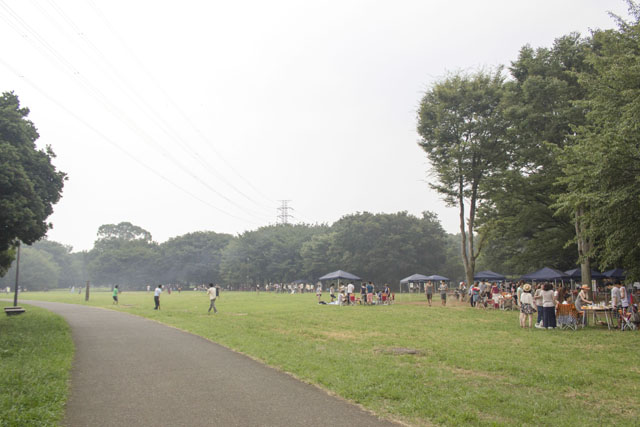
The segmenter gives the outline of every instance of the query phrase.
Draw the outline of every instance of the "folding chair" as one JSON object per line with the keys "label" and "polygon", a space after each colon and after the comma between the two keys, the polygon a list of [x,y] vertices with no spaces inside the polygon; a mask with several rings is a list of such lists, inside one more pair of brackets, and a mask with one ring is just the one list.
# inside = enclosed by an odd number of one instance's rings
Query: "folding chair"
{"label": "folding chair", "polygon": [[631,314],[627,312],[626,316],[622,311],[623,310],[619,310],[619,317],[621,324],[621,329],[622,331],[627,330],[637,330],[637,327],[635,323],[631,322]]}
{"label": "folding chair", "polygon": [[577,316],[577,311],[573,305],[569,304],[558,304],[556,311],[557,323],[562,329],[568,329],[577,330],[578,321]]}

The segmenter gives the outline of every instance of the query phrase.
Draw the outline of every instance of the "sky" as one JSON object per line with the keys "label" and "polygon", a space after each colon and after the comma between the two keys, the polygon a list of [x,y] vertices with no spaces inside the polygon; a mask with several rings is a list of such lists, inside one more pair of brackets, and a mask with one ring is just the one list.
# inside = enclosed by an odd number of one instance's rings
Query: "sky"
{"label": "sky", "polygon": [[420,99],[431,86],[451,73],[486,70],[515,61],[521,46],[550,47],[556,38],[574,31],[587,36],[590,30],[616,27],[608,11],[627,17],[626,5],[622,0],[454,1],[404,0],[376,1],[242,1],[0,0],[0,92],[15,91],[39,132],[38,147],[51,146],[56,155],[53,164],[68,175],[61,200],[54,206],[48,238],[72,246],[74,251],[91,249],[100,225],[128,221],[151,232],[157,242],[198,230],[235,234],[278,222],[282,200],[288,200],[289,223],[330,223],[355,212],[394,213],[402,210],[418,216],[426,210],[436,213],[447,233],[459,230],[457,209],[445,206],[439,195],[427,185],[431,177],[425,152],[417,145],[416,117]]}

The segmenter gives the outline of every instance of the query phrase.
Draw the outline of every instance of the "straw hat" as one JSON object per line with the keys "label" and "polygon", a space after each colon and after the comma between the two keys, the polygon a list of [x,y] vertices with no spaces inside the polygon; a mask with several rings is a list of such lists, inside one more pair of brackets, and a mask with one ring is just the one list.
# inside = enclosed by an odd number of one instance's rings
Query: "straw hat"
{"label": "straw hat", "polygon": [[583,285],[582,284],[581,289],[587,290],[590,290],[590,286],[588,285]]}
{"label": "straw hat", "polygon": [[523,291],[528,292],[532,291],[531,290],[531,285],[527,283],[523,287]]}

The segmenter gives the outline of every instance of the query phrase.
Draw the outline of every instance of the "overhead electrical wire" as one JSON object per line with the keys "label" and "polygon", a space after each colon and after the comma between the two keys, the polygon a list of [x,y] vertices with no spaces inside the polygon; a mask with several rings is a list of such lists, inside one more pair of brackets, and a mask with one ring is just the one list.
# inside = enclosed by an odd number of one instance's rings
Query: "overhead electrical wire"
{"label": "overhead electrical wire", "polygon": [[[99,49],[88,39],[77,25],[53,1],[49,1],[53,8],[67,23],[72,29],[74,33],[80,36],[93,52],[102,62],[102,69],[106,66],[116,78],[110,77],[123,91],[127,96],[135,95],[137,99],[131,99],[143,112],[162,132],[179,146],[196,161],[204,165],[206,171],[213,174],[243,196],[248,197],[209,165],[203,162],[203,157],[196,154],[189,149],[188,144],[168,125],[169,121],[165,120],[155,110],[126,80]],[[81,80],[87,89],[95,95],[103,106],[142,138],[148,144],[157,147],[165,158],[174,163],[183,171],[215,194],[252,216],[260,217],[264,220],[270,219],[272,216],[249,209],[228,197],[195,174],[186,166],[178,161],[175,156],[152,138],[116,106],[95,86],[80,73],[76,73],[75,77]],[[55,20],[43,8],[39,3],[35,2],[36,6],[48,20],[57,24]],[[32,28],[28,27],[29,32],[36,32]],[[87,55],[95,64],[97,61]],[[139,106],[141,102],[144,107]]]}
{"label": "overhead electrical wire", "polygon": [[209,141],[207,138],[193,122],[189,116],[179,106],[157,81],[152,73],[150,73],[143,63],[139,59],[126,42],[113,27],[107,18],[97,6],[93,0],[88,0],[88,3],[93,9],[98,16],[132,58],[134,59],[137,65],[168,101],[171,105],[207,145],[223,162],[230,169],[256,193],[272,204],[274,200],[265,195],[236,169]]}
{"label": "overhead electrical wire", "polygon": [[[16,13],[9,7],[4,2],[0,2],[0,6],[37,42],[33,45],[47,56],[53,57],[55,63],[62,66],[67,72],[71,72],[72,76],[80,82],[84,89],[106,109],[134,132],[140,136],[145,143],[157,147],[160,154],[176,165],[187,174],[192,177],[215,194],[237,207],[243,210],[244,214],[252,214],[251,216],[257,217],[257,215],[243,206],[226,196],[203,180],[178,161],[175,157],[160,145],[155,142],[150,136],[117,107],[96,87],[88,80],[34,29],[30,26]],[[24,37],[25,35],[15,24],[5,17],[3,17],[17,33]],[[79,31],[79,29],[66,15],[61,14],[74,31]],[[31,42],[33,42],[29,37],[25,37]],[[71,110],[65,108],[66,112]]]}
{"label": "overhead electrical wire", "polygon": [[22,79],[35,90],[51,102],[101,138],[106,142],[120,151],[125,155],[145,169],[157,176],[164,181],[200,202],[214,209],[223,214],[245,222],[250,222],[256,224],[260,224],[249,219],[240,217],[224,210],[199,197],[193,193],[176,183],[145,163],[129,152],[120,145],[112,140],[70,109],[51,96],[28,78],[14,68],[0,57],[0,64]]}
{"label": "overhead electrical wire", "polygon": [[[57,4],[52,0],[47,1],[52,7],[67,23],[72,29],[89,47],[93,52],[102,62],[113,76],[112,80],[122,88],[124,88],[123,92],[129,96],[134,95],[136,99],[132,99],[145,114],[148,118],[152,120],[158,128],[196,161],[202,165],[206,171],[213,175],[249,201],[261,207],[261,204],[256,201],[234,185],[231,181],[217,171],[217,168],[207,162],[204,157],[189,145],[175,130],[171,125],[169,121],[164,119],[148,101],[124,78],[120,72],[104,54]],[[46,16],[46,12],[40,7],[41,10]]]}

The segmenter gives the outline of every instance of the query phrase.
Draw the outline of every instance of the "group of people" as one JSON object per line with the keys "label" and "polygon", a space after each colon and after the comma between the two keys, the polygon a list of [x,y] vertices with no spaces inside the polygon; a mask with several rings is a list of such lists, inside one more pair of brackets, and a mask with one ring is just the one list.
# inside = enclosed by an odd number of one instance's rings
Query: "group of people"
{"label": "group of people", "polygon": [[[209,298],[210,304],[208,310],[208,314],[210,314],[211,310],[214,309],[214,314],[217,313],[217,309],[215,305],[216,300],[220,295],[220,286],[215,285],[211,282],[206,290],[206,293]],[[154,291],[154,301],[155,305],[154,310],[160,310],[160,297],[163,291],[163,285],[158,284]],[[114,288],[113,295],[114,303],[117,304],[118,300],[117,298],[118,290],[117,284]]]}
{"label": "group of people", "polygon": [[525,329],[528,321],[528,327],[532,328],[532,321],[533,313],[538,312],[538,317],[535,326],[537,328],[555,329],[557,325],[555,312],[558,301],[558,294],[554,290],[553,284],[549,283],[539,284],[532,295],[532,284],[525,283],[521,283],[516,292],[516,296],[520,310],[520,326]]}
{"label": "group of people", "polygon": [[[441,281],[437,289],[440,294],[441,302],[441,306],[446,306],[448,285],[445,281]],[[424,286],[425,290],[425,295],[427,299],[428,305],[431,306],[432,304],[432,300],[435,286],[432,281],[427,281]]]}
{"label": "group of people", "polygon": [[[556,309],[559,304],[573,304],[581,319],[582,324],[586,326],[587,318],[584,307],[595,302],[589,298],[590,285],[583,285],[576,290],[575,295],[562,285],[555,287],[552,283],[546,282],[538,284],[534,291],[531,285],[520,282],[516,292],[516,296],[520,310],[520,327],[525,328],[528,320],[528,327],[532,328],[532,315],[537,312],[536,328],[547,329],[553,329],[557,328]],[[618,319],[618,327],[622,328],[624,321],[623,317],[629,318],[637,313],[637,308],[633,303],[633,296],[620,281],[616,281],[611,287],[611,303],[610,307],[613,313],[613,317]]]}
{"label": "group of people", "polygon": [[330,301],[329,303],[322,301],[322,285],[320,282],[316,288],[316,294],[319,304],[344,305],[367,305],[390,304],[394,299],[394,295],[386,284],[381,288],[376,289],[372,281],[360,283],[359,298],[356,293],[356,287],[352,282],[345,285],[342,283],[338,283],[337,294],[335,282],[331,284],[329,289]]}

